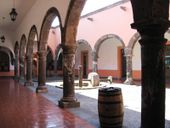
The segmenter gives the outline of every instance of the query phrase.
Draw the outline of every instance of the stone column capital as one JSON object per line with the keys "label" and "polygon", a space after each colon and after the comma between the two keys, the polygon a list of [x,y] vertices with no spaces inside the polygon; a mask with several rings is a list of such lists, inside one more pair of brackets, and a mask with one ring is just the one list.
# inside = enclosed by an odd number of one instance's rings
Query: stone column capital
{"label": "stone column capital", "polygon": [[147,21],[145,20],[132,23],[131,26],[133,29],[137,29],[137,30],[141,36],[142,38],[142,36],[146,36],[146,35],[151,37],[155,37],[155,38],[164,36],[164,34],[168,29],[170,25],[170,21],[167,19],[153,19],[155,20]]}
{"label": "stone column capital", "polygon": [[125,56],[127,56],[131,57],[132,55],[132,48],[126,47],[124,48]]}
{"label": "stone column capital", "polygon": [[75,53],[77,46],[75,45],[61,45],[63,50],[63,54],[75,54]]}

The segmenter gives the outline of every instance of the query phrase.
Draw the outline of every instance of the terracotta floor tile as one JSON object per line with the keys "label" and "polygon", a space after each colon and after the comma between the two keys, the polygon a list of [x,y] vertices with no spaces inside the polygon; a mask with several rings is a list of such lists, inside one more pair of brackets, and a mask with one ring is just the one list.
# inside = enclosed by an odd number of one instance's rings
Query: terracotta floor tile
{"label": "terracotta floor tile", "polygon": [[59,108],[58,106],[46,99],[40,95],[33,92],[27,88],[22,85],[20,85],[12,79],[2,79],[1,77],[0,82],[0,127],[5,128],[93,128],[95,127],[89,124],[85,121],[77,117],[68,111],[64,109]]}

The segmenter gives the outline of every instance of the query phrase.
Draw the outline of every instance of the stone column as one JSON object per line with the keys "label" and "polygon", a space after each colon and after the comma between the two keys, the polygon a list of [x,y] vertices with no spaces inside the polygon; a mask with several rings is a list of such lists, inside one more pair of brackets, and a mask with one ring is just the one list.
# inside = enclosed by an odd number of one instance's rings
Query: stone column
{"label": "stone column", "polygon": [[75,107],[79,107],[80,105],[80,101],[79,103],[75,97],[74,82],[74,72],[75,68],[74,70],[75,62],[75,54],[76,46],[68,46],[64,45],[62,46],[63,50],[63,78],[64,76],[63,81],[63,97],[59,102],[59,106],[63,108]]}
{"label": "stone column", "polygon": [[15,73],[14,71],[15,75],[14,79],[17,81],[19,80],[19,74],[18,71],[19,73],[18,66],[19,63],[18,62],[19,57],[18,59],[18,52],[15,52],[15,65],[14,63]]}
{"label": "stone column", "polygon": [[124,51],[125,49],[126,63],[126,79],[124,83],[125,84],[132,85],[133,84],[132,71],[132,49],[130,48],[125,48]]}
{"label": "stone column", "polygon": [[164,56],[165,48],[165,44],[166,40],[164,39],[164,35],[170,25],[169,18],[169,0],[131,0],[133,11],[134,22],[131,26],[138,31],[142,38],[138,41],[141,45],[141,49],[142,75],[142,96],[141,117],[141,128],[165,128],[165,54]]}
{"label": "stone column", "polygon": [[82,87],[83,85],[83,76],[82,69],[82,65],[79,65],[78,69],[79,67],[79,87]]}
{"label": "stone column", "polygon": [[46,51],[39,51],[38,54],[38,62],[39,60],[38,65],[38,88],[37,86],[36,91],[37,93],[42,92],[48,92],[48,90],[45,84],[46,80]]}
{"label": "stone column", "polygon": [[24,66],[25,56],[21,56],[20,59],[20,79],[21,81],[24,80],[24,75],[25,71],[24,70]]}
{"label": "stone column", "polygon": [[164,39],[164,34],[165,32],[168,28],[168,23],[162,21],[162,22],[155,24],[133,24],[132,27],[136,27],[139,32],[142,38],[138,41],[141,45],[141,55],[142,61],[141,59],[142,65],[142,92],[142,96],[141,117],[141,128],[164,128],[165,126],[165,52],[165,45],[166,39]]}
{"label": "stone column", "polygon": [[26,68],[27,66],[26,73],[26,79],[25,86],[33,86],[34,85],[32,81],[32,56],[27,56],[26,59],[26,66],[27,64]]}
{"label": "stone column", "polygon": [[96,51],[94,51],[92,52],[93,60],[93,70],[92,68],[93,72],[97,72],[97,56]]}

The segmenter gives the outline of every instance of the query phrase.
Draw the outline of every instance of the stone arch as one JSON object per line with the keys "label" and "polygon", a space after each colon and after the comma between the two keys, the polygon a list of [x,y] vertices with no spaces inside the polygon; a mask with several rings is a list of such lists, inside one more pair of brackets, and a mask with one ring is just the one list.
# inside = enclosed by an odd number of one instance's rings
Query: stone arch
{"label": "stone arch", "polygon": [[[63,50],[61,44],[59,44],[56,49],[55,54],[54,67],[55,71],[57,72],[58,69],[61,70],[62,70],[62,57]],[[61,64],[59,69],[58,67],[58,63],[60,63]]]}
{"label": "stone arch", "polygon": [[[114,34],[109,34],[102,36],[96,43],[94,47],[93,56],[94,57],[93,60],[94,62],[93,67],[96,71],[97,68],[97,71],[101,77],[106,77],[110,75],[115,78],[117,79],[121,79],[126,77],[126,59],[124,55],[124,51],[125,45],[122,39],[118,36]],[[106,54],[105,50],[109,50],[110,51],[109,53],[111,54]],[[102,45],[103,44],[105,45]],[[105,63],[106,62],[108,63]]]}
{"label": "stone arch", "polygon": [[98,57],[98,52],[101,45],[105,40],[110,38],[114,38],[120,41],[123,47],[125,47],[125,44],[122,39],[118,36],[114,34],[108,34],[103,36],[98,40],[97,41],[95,44],[94,49],[94,53],[95,51]]}
{"label": "stone arch", "polygon": [[[34,44],[39,42],[37,42],[38,36],[38,34],[37,29],[35,25],[34,24],[31,28],[29,33],[27,46],[26,55],[29,56],[29,55],[32,56],[34,48]],[[38,48],[37,49],[38,51]]]}
{"label": "stone arch", "polygon": [[4,72],[9,71],[10,71],[10,65],[13,65],[14,56],[12,52],[9,48],[2,46],[0,46],[0,62],[1,60],[0,65],[0,71],[6,71]]}
{"label": "stone arch", "polygon": [[84,44],[89,47],[92,52],[92,50],[91,45],[88,43],[89,42],[83,39],[81,39],[77,41],[77,45]]}
{"label": "stone arch", "polygon": [[35,66],[33,62],[32,62],[34,57],[33,52],[36,51],[36,53],[38,49],[37,45],[38,46],[37,40],[38,38],[38,34],[37,29],[35,25],[33,25],[30,30],[28,37],[28,40],[26,50],[26,80],[25,85],[30,85],[34,84],[32,82],[32,75],[37,76],[35,75],[34,74],[34,69],[35,71],[37,67]]}
{"label": "stone arch", "polygon": [[15,55],[17,55],[19,51],[19,44],[17,40],[14,47],[14,51]]}
{"label": "stone arch", "polygon": [[77,72],[76,71],[76,75],[78,75],[79,64],[80,65],[82,66],[82,70],[83,78],[86,78],[90,70],[91,68],[92,70],[92,49],[90,45],[86,40],[82,39],[81,39],[77,41],[77,47],[75,57],[75,63],[76,61],[75,66],[75,68]]}
{"label": "stone arch", "polygon": [[26,45],[26,38],[25,34],[23,34],[20,41],[20,49],[19,54],[20,68],[20,78],[23,79],[24,79],[25,75],[25,59]]}
{"label": "stone arch", "polygon": [[[71,1],[69,7],[65,23],[64,30],[63,29],[64,35],[62,37],[62,41],[64,45],[74,45],[72,46],[76,45],[75,42],[76,44],[76,39],[77,29],[80,18],[81,12],[83,8],[86,1],[84,0],[78,0],[74,1]],[[70,34],[71,33],[73,34]]]}
{"label": "stone arch", "polygon": [[47,65],[46,63],[46,68],[47,76],[52,76],[54,69],[54,58],[53,60],[54,56],[52,50],[50,46],[47,46],[47,54],[46,59],[47,57],[46,61]]}
{"label": "stone arch", "polygon": [[127,47],[133,49],[133,48],[135,44],[139,39],[140,38],[140,34],[138,32],[134,34],[130,40]]}
{"label": "stone arch", "polygon": [[25,34],[23,34],[20,41],[20,49],[19,56],[20,54],[20,58],[21,60],[23,56],[24,57],[25,56],[25,52],[26,48],[25,50],[26,46],[26,38]]}
{"label": "stone arch", "polygon": [[52,23],[56,16],[58,16],[59,21],[60,25],[60,29],[62,30],[62,24],[59,12],[55,7],[53,7],[49,9],[46,14],[43,21],[40,33],[40,37],[39,41],[40,39],[38,46],[38,51],[42,51],[47,50],[47,42],[49,33],[51,26]]}

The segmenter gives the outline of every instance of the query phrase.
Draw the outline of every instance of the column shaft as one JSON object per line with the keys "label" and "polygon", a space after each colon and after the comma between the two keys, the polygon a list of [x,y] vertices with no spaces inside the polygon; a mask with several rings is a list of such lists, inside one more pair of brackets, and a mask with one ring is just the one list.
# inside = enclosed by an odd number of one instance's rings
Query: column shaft
{"label": "column shaft", "polygon": [[130,85],[133,84],[132,71],[132,49],[130,48],[125,48],[126,62],[126,81],[123,83],[128,84]]}
{"label": "column shaft", "polygon": [[74,84],[74,72],[75,68],[74,70],[75,62],[75,53],[76,47],[74,46],[62,46],[63,48],[63,78],[64,76],[63,81],[63,97],[59,102],[59,106],[62,107],[79,107],[80,105],[80,104],[75,97]]}
{"label": "column shaft", "polygon": [[46,77],[46,51],[39,51],[38,54],[38,61],[39,59],[38,66],[38,86],[36,90],[36,92],[47,92],[48,91],[46,85],[45,87]]}
{"label": "column shaft", "polygon": [[146,36],[142,36],[141,40],[140,41],[141,46],[142,64],[142,100],[141,127],[144,128],[164,128],[165,126],[165,71],[164,52],[165,40],[162,36],[158,37]]}
{"label": "column shaft", "polygon": [[26,76],[26,80],[25,84],[26,86],[29,85],[29,86],[32,85],[33,85],[32,78],[32,56],[27,56],[26,61],[27,67],[26,71],[27,69]]}

